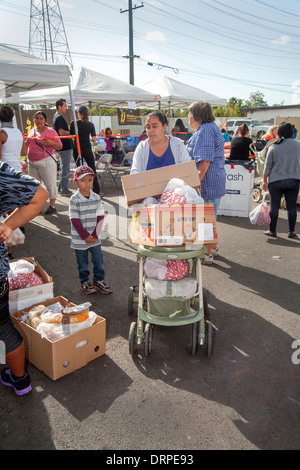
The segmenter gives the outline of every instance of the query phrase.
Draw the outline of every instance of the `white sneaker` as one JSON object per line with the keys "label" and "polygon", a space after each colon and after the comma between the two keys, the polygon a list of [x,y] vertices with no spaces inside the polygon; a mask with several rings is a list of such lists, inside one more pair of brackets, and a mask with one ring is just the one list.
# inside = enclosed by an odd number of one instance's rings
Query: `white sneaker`
{"label": "white sneaker", "polygon": [[215,256],[219,256],[219,252],[218,247],[214,250],[213,248],[211,251],[212,255]]}
{"label": "white sneaker", "polygon": [[208,265],[212,265],[214,260],[213,255],[214,254],[209,254],[211,255],[206,255],[205,257],[204,264]]}

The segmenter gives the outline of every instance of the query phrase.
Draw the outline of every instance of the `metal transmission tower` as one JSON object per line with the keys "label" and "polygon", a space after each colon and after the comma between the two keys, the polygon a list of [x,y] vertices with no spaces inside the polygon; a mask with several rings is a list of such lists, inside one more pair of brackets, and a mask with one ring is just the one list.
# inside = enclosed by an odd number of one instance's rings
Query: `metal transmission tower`
{"label": "metal transmission tower", "polygon": [[31,0],[30,17],[29,47],[28,52],[45,60],[55,63],[68,65],[72,70],[73,67],[72,61],[60,8],[58,0]]}

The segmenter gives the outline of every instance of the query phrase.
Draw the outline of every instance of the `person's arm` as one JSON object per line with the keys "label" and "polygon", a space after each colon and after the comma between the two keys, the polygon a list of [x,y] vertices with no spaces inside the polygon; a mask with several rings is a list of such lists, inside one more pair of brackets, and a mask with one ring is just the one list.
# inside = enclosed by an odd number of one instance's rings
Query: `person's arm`
{"label": "person's arm", "polygon": [[15,229],[24,225],[31,220],[40,213],[43,207],[49,196],[49,193],[41,186],[39,186],[29,204],[18,208],[13,211],[0,225],[0,241],[6,243],[9,238],[11,234]]}
{"label": "person's arm", "polygon": [[202,181],[209,167],[211,162],[203,160],[199,162],[199,174],[200,182]]}
{"label": "person's arm", "polygon": [[5,131],[3,130],[1,130],[0,133],[0,158],[1,160],[2,152],[2,146],[7,140],[7,135]]}

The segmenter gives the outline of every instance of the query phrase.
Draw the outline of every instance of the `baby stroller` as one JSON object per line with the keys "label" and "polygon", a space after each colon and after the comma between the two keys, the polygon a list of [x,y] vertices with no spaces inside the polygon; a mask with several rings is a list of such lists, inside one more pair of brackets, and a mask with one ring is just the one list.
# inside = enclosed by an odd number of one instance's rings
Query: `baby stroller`
{"label": "baby stroller", "polygon": [[[259,147],[256,147],[255,143],[250,144],[250,148],[255,155],[255,159],[256,175],[260,177],[259,183],[254,183],[254,188],[252,193],[252,197],[253,201],[257,203],[261,202],[263,193],[262,187],[264,170],[267,152],[269,145],[267,144],[262,150],[258,150]],[[282,209],[286,209],[286,204],[284,196],[281,198],[280,207]],[[268,197],[268,191],[267,194]]]}
{"label": "baby stroller", "polygon": [[[137,304],[137,320],[131,323],[129,333],[129,352],[133,356],[139,346],[144,344],[145,356],[149,356],[152,348],[153,331],[154,325],[165,326],[173,326],[192,325],[190,352],[195,355],[199,347],[203,349],[207,356],[211,356],[213,349],[214,328],[209,320],[207,293],[202,287],[201,263],[207,252],[206,247],[193,247],[189,249],[185,247],[151,247],[140,245],[138,247],[137,260],[139,264],[139,286],[130,287],[128,299],[128,313],[132,314],[134,310],[134,305]],[[184,294],[180,293],[178,289],[180,281],[162,281],[165,292],[161,295],[157,293],[155,279],[152,279],[153,285],[147,288],[149,281],[145,275],[145,265],[147,258],[151,260],[185,260],[189,265],[188,277],[194,281],[195,289],[190,295],[184,287]]]}

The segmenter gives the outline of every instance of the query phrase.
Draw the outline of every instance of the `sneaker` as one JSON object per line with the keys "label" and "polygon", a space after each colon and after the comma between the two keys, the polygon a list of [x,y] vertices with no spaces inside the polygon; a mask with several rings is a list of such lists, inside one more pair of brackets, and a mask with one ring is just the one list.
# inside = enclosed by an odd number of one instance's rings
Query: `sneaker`
{"label": "sneaker", "polygon": [[50,215],[56,213],[57,211],[55,207],[49,206],[47,210],[45,211],[45,215]]}
{"label": "sneaker", "polygon": [[13,388],[16,394],[16,395],[20,396],[24,395],[28,393],[32,390],[32,388],[28,374],[25,372],[23,377],[19,378],[14,376],[9,368],[4,368],[1,372],[0,380],[3,385],[8,386]]}
{"label": "sneaker", "polygon": [[97,292],[97,291],[92,285],[89,281],[85,282],[81,284],[81,289],[87,294],[91,294]]}
{"label": "sneaker", "polygon": [[59,193],[61,196],[69,196],[73,195],[72,191],[68,190],[67,191],[63,191]]}
{"label": "sneaker", "polygon": [[206,255],[204,260],[204,264],[208,265],[212,265],[214,261],[213,254],[209,254],[211,255]]}
{"label": "sneaker", "polygon": [[92,285],[102,293],[105,294],[111,293],[112,291],[112,290],[108,284],[104,281],[94,281]]}
{"label": "sneaker", "polygon": [[211,252],[213,256],[219,256],[219,252],[218,247],[216,249],[212,249]]}

